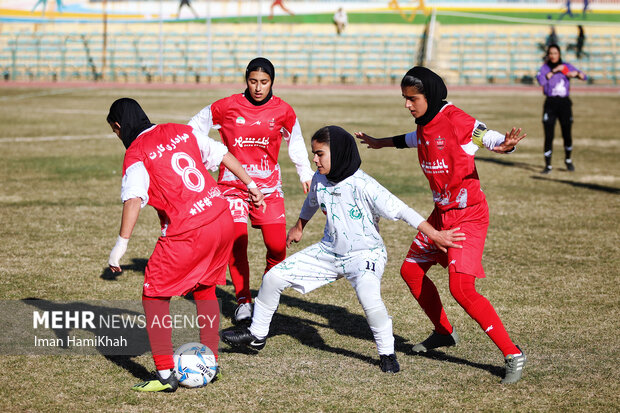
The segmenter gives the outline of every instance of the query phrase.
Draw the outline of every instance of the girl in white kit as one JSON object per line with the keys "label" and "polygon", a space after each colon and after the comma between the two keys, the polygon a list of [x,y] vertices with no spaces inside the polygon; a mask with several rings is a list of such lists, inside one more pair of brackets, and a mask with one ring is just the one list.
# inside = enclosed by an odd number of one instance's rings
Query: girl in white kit
{"label": "girl in white kit", "polygon": [[273,315],[277,309],[283,289],[291,287],[303,294],[344,277],[351,283],[363,308],[379,352],[381,371],[396,374],[400,369],[395,353],[391,319],[381,298],[380,283],[387,259],[386,249],[378,230],[379,217],[395,220],[403,220],[426,235],[441,249],[461,247],[454,243],[465,240],[458,227],[447,231],[437,231],[421,216],[360,169],[361,161],[354,137],[338,126],[328,126],[318,130],[312,138],[311,144],[317,171],[312,180],[310,191],[304,203],[297,222],[287,233],[287,246],[301,240],[305,226],[319,208],[326,216],[324,235],[321,241],[296,253],[274,267],[264,276],[257,298],[250,327],[239,330],[230,330],[222,333],[222,340],[231,345],[244,345],[257,350],[264,347]]}

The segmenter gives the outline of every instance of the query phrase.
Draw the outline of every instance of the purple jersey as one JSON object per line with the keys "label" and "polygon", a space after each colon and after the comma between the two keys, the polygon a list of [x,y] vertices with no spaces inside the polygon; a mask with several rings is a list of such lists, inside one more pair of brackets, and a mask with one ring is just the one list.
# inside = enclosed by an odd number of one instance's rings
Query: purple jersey
{"label": "purple jersey", "polygon": [[[546,77],[549,72],[551,72],[551,68],[547,64],[543,64],[537,74],[537,81],[543,88],[544,95],[551,97],[568,97],[569,95],[570,84],[569,79],[563,72],[557,72],[549,79]],[[562,63],[569,71],[579,71],[578,69],[569,63]]]}

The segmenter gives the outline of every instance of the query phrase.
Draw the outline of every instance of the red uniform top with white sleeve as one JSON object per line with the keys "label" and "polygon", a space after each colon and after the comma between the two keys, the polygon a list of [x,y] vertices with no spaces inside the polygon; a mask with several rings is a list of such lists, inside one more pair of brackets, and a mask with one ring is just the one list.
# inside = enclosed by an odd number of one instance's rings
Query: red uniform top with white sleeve
{"label": "red uniform top with white sleeve", "polygon": [[[142,132],[125,152],[121,196],[123,202],[132,198],[141,198],[143,208],[147,203],[156,209],[160,219],[162,234],[149,261],[145,274],[144,294],[148,296],[165,296],[182,295],[199,283],[211,285],[225,283],[225,272],[217,275],[216,279],[210,279],[209,267],[213,267],[210,254],[187,245],[187,240],[197,236],[196,229],[211,225],[219,226],[223,213],[233,227],[228,210],[228,203],[221,195],[221,190],[206,169],[216,170],[227,151],[225,146],[194,130],[191,126],[175,124],[158,124]],[[232,245],[232,236],[229,241],[220,240],[221,244]],[[226,260],[214,266],[225,267]],[[219,231],[210,227],[212,236]]]}
{"label": "red uniform top with white sleeve", "polygon": [[454,265],[458,272],[468,273],[479,277],[484,277],[481,260],[488,223],[488,209],[485,196],[481,188],[474,158],[476,151],[483,146],[490,150],[504,141],[505,136],[498,132],[487,129],[485,125],[448,102],[427,125],[418,125],[417,131],[406,134],[405,141],[408,147],[417,147],[420,166],[428,181],[433,194],[435,209],[428,220],[437,230],[458,227],[466,233],[467,239],[463,244],[463,249],[449,249],[448,255],[442,253],[421,233],[415,238],[406,260],[418,262],[438,262],[444,266]]}
{"label": "red uniform top with white sleeve", "polygon": [[[288,153],[295,166],[301,182],[311,181],[313,174],[308,158],[308,154],[296,115],[292,107],[280,98],[273,96],[268,103],[260,106],[254,106],[241,94],[236,94],[229,97],[221,99],[206,107],[190,120],[189,124],[207,135],[211,128],[218,129],[222,140],[229,150],[241,163],[263,194],[268,195],[277,191],[282,196],[281,174],[278,157],[283,137],[288,144]],[[241,181],[222,165],[218,177],[218,184],[234,187],[246,193],[246,187]]]}

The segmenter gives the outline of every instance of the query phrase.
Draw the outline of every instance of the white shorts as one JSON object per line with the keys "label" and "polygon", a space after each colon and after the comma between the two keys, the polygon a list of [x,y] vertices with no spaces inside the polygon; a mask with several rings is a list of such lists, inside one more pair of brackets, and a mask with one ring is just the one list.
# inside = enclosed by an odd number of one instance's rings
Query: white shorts
{"label": "white shorts", "polygon": [[268,273],[273,273],[279,277],[291,283],[291,287],[303,294],[322,286],[333,282],[345,276],[356,290],[358,280],[365,276],[374,276],[380,282],[387,260],[387,253],[384,247],[371,250],[356,251],[345,255],[334,254],[324,247],[320,242],[302,250],[288,257],[271,269]]}

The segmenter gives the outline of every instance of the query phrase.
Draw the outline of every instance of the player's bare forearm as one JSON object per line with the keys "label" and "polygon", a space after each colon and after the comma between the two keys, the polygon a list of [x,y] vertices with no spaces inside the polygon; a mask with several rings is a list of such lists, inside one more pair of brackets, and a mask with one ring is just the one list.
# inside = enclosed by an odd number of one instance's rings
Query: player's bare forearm
{"label": "player's bare forearm", "polygon": [[511,131],[505,133],[505,139],[503,143],[493,148],[493,151],[499,153],[507,153],[512,151],[521,140],[525,138],[527,134],[520,135],[522,130],[521,128],[515,128],[513,127]]}
{"label": "player's bare forearm", "polygon": [[134,228],[136,224],[140,213],[141,207],[142,198],[132,198],[125,201],[123,205],[123,209],[122,213],[121,224],[119,235],[123,238],[130,239]]}
{"label": "player's bare forearm", "polygon": [[236,176],[245,184],[248,185],[252,180],[243,167],[239,161],[229,152],[224,155],[222,159],[222,164]]}
{"label": "player's bare forearm", "polygon": [[447,252],[447,248],[462,248],[461,245],[456,244],[456,242],[461,242],[465,240],[465,233],[457,232],[460,228],[459,227],[448,230],[437,231],[431,224],[424,220],[418,227],[419,230],[435,243],[438,248],[443,252]]}
{"label": "player's bare forearm", "polygon": [[362,143],[367,145],[368,148],[375,149],[379,149],[385,147],[394,147],[394,143],[392,138],[375,138],[370,136],[365,133],[361,132],[356,132],[355,137],[359,139]]}
{"label": "player's bare forearm", "polygon": [[286,243],[288,249],[293,242],[295,243],[299,242],[302,238],[303,234],[303,230],[308,221],[301,218],[299,218],[295,225],[289,229],[287,236]]}

